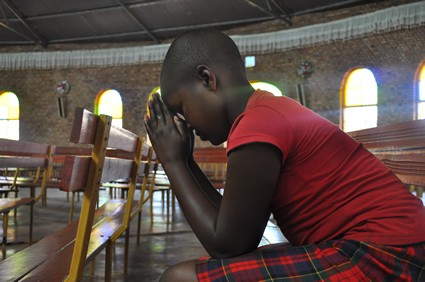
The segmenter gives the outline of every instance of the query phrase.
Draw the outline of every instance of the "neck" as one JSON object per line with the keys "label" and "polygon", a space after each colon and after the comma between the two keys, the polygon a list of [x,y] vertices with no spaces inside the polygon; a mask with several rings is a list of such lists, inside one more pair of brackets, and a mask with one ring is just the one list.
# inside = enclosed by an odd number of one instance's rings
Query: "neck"
{"label": "neck", "polygon": [[227,106],[227,114],[230,127],[236,119],[245,109],[247,105],[249,99],[255,90],[253,88],[249,83],[248,85],[240,87],[229,89],[226,94]]}

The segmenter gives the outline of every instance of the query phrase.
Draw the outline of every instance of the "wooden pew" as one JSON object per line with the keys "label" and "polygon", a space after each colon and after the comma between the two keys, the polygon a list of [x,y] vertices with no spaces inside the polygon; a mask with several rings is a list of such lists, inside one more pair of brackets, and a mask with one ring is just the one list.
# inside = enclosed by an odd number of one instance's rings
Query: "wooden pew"
{"label": "wooden pew", "polygon": [[425,185],[425,120],[416,120],[406,122],[372,128],[351,132],[349,134],[375,155],[393,171],[404,184],[409,188],[411,192],[415,192],[418,197],[422,198]]}
{"label": "wooden pew", "polygon": [[194,156],[195,160],[204,172],[216,189],[223,189],[225,184],[226,173],[227,165],[227,161],[226,148],[220,147],[207,147],[203,148],[195,148],[194,152]]}
{"label": "wooden pew", "polygon": [[[80,281],[85,265],[96,257],[102,250],[106,249],[106,260],[105,275],[107,281],[111,276],[111,245],[120,235],[128,230],[131,218],[139,212],[139,201],[133,201],[136,178],[141,157],[142,147],[142,140],[131,132],[111,126],[111,118],[106,116],[97,116],[82,109],[77,109],[70,141],[80,144],[93,144],[93,149],[90,157],[82,156],[66,156],[64,160],[64,168],[61,178],[61,188],[66,191],[84,191],[84,197],[79,221],[71,223],[63,229],[47,236],[35,244],[8,258],[0,263],[0,277],[6,281],[14,281],[19,279],[30,281],[63,281],[64,277],[68,281]],[[129,177],[131,184],[127,199],[111,200],[95,211],[99,186],[103,182],[111,181]],[[109,150],[114,157],[107,157]]]}
{"label": "wooden pew", "polygon": [[[15,176],[9,183],[3,182],[4,185],[10,185],[14,189],[21,187],[30,187],[30,197],[18,198],[0,198],[0,211],[3,215],[3,235],[2,244],[7,244],[7,235],[9,214],[11,210],[26,205],[30,206],[29,242],[32,245],[33,218],[34,204],[40,200],[45,193],[47,182],[50,177],[51,165],[51,156],[52,148],[50,145],[4,139],[0,139],[0,168],[5,169],[11,169],[15,170]],[[21,179],[19,173],[21,170],[32,170],[37,172],[35,177]],[[36,187],[40,187],[40,191],[38,195],[34,195]]]}

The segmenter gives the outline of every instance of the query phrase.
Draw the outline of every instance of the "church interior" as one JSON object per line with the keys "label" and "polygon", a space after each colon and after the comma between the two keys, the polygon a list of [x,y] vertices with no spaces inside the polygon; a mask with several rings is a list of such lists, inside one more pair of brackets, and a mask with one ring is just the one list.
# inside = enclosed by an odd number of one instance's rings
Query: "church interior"
{"label": "church interior", "polygon": [[[76,266],[77,281],[157,281],[168,267],[179,262],[208,255],[186,221],[159,161],[148,144],[143,119],[147,112],[147,103],[152,94],[159,91],[162,62],[172,40],[185,31],[201,28],[215,28],[227,34],[236,42],[244,61],[247,77],[254,87],[293,99],[356,138],[388,165],[405,184],[407,188],[424,202],[425,170],[423,123],[416,123],[425,117],[425,0],[322,0],[318,1],[294,0],[175,0],[55,1],[1,0],[0,5],[0,142],[0,165],[0,219],[3,227],[0,260],[0,281],[60,281],[59,269]],[[223,194],[226,169],[226,144],[215,147],[196,137],[195,157]],[[112,157],[123,164],[119,169],[132,165],[134,170],[128,169],[129,182],[90,180],[100,177],[87,160],[95,155],[102,163]],[[122,154],[113,150],[97,151],[102,141],[97,135],[104,121],[111,129],[110,137],[118,131],[117,149],[128,145],[133,147]],[[67,244],[75,244],[74,255],[70,248],[67,258],[52,259],[68,245],[57,247],[56,231],[70,233],[86,231],[73,236]],[[271,218],[260,244],[277,243],[286,240]],[[37,169],[24,168],[7,162],[16,157],[41,158]],[[100,236],[99,245],[91,250],[90,232],[92,226],[115,231]],[[110,202],[119,205],[122,213],[118,227],[115,222],[117,215],[102,206]],[[72,171],[63,168],[72,161],[75,169],[85,169],[87,180],[71,175]],[[74,127],[81,120],[79,138],[77,143]],[[83,133],[87,122],[97,133]],[[76,251],[81,240],[83,254],[89,249],[87,258]],[[86,190],[80,190],[74,182],[85,181]],[[52,274],[51,279],[40,278],[46,269]],[[85,134],[93,134],[92,141],[82,142]],[[39,256],[41,247],[49,249],[45,255]],[[29,202],[17,202],[18,197]],[[26,153],[31,145],[34,151]],[[81,222],[88,222],[84,229]]]}

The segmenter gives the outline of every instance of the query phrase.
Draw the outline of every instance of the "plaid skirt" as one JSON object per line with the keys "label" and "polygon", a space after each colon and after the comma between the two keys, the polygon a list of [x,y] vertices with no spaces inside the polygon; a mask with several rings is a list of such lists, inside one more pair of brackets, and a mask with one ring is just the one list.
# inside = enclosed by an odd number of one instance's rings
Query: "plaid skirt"
{"label": "plaid skirt", "polygon": [[228,259],[199,259],[196,268],[198,281],[339,281],[425,281],[425,243],[407,247],[392,247],[362,242],[343,240],[337,240],[315,245],[299,246],[292,246],[288,243],[271,245],[262,247],[251,253]]}

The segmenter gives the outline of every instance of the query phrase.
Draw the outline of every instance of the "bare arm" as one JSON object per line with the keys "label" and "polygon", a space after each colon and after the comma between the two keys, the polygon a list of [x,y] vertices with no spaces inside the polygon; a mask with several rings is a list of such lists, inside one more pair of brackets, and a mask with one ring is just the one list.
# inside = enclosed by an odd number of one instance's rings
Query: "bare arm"
{"label": "bare arm", "polygon": [[236,256],[254,250],[258,245],[270,214],[269,207],[279,174],[281,158],[278,150],[272,146],[267,144],[256,143],[239,148],[230,154],[227,177],[224,196],[219,207],[206,195],[193,176],[185,163],[175,163],[163,164],[184,213],[194,232],[211,256],[219,258]]}
{"label": "bare arm", "polygon": [[211,183],[207,176],[204,173],[199,166],[191,156],[188,161],[188,166],[199,185],[214,204],[218,207],[219,207],[222,199],[222,196],[217,190]]}
{"label": "bare arm", "polygon": [[227,175],[224,195],[221,199],[217,194],[212,193],[211,184],[203,178],[198,167],[190,163],[190,139],[182,124],[176,123],[170,113],[160,105],[157,112],[167,117],[156,118],[155,111],[146,121],[146,126],[152,142],[165,170],[187,220],[200,241],[212,257],[220,258],[236,256],[254,250],[258,245],[270,214],[270,204],[278,179],[281,166],[281,152],[272,145],[264,143],[255,143],[242,146],[232,151],[228,157]]}

